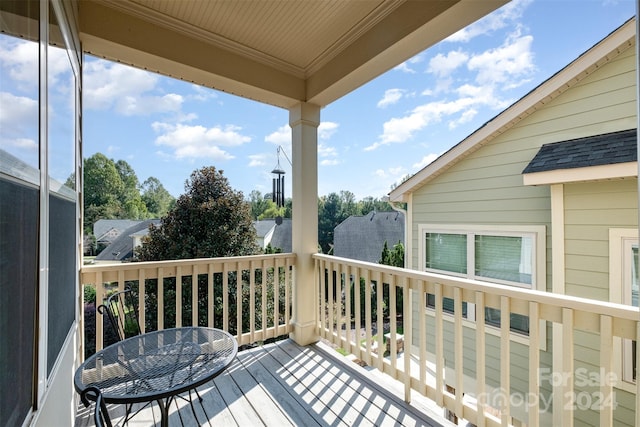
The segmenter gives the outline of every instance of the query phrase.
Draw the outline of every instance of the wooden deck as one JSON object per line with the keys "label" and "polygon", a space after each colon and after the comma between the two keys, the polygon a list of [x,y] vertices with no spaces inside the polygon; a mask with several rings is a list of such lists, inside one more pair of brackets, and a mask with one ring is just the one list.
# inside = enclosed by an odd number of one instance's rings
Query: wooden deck
{"label": "wooden deck", "polygon": [[[237,359],[222,375],[198,389],[204,400],[202,407],[194,396],[194,406],[197,422],[188,402],[179,399],[171,405],[170,425],[201,426],[355,426],[453,426],[440,416],[443,412],[426,399],[414,393],[411,405],[406,404],[402,398],[402,385],[378,372],[361,367],[321,343],[301,348],[289,339],[275,343],[240,352]],[[128,424],[132,426],[146,426],[159,425],[159,409],[155,404],[139,412]],[[93,422],[88,411],[80,403],[76,427],[92,426]],[[123,410],[121,405],[108,405],[113,422],[122,421]]]}

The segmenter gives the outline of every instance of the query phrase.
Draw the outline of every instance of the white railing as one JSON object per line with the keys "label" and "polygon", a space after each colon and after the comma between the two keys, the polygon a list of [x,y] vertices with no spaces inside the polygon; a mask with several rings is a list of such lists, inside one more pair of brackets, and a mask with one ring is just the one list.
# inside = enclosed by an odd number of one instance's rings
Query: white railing
{"label": "white railing", "polygon": [[[149,262],[86,265],[81,269],[81,286],[94,286],[98,305],[111,292],[131,287],[137,291],[140,324],[143,331],[191,325],[217,327],[231,332],[236,336],[239,346],[263,341],[291,333],[290,321],[293,272],[296,258],[294,254],[276,254],[270,255]],[[104,335],[102,315],[95,315],[95,325],[84,325],[85,330],[95,330],[95,350],[103,349]]]}
{"label": "white railing", "polygon": [[[598,425],[612,425],[618,384],[608,374],[615,372],[616,341],[639,339],[639,310],[633,307],[415,271],[318,254],[313,256],[318,276],[319,313],[318,318],[319,335],[372,366],[404,383],[405,399],[409,402],[412,389],[423,394],[453,414],[479,426],[511,425],[515,417],[530,426],[547,425],[551,422],[551,400],[562,405],[561,425],[573,425],[575,411],[584,410],[576,400],[584,395],[593,399],[587,409],[592,411],[588,416]],[[463,303],[473,306],[473,313],[484,313],[486,308],[497,308],[503,313],[515,313],[529,317],[529,337],[519,337],[524,354],[515,360],[515,335],[507,321],[497,327],[488,324],[483,315],[463,318]],[[596,365],[589,366],[587,375],[595,373],[591,387],[584,389],[574,374],[585,358]],[[561,366],[552,368],[551,340],[543,338],[554,328],[562,333],[561,344],[555,343]],[[596,347],[596,356],[576,353],[575,348],[587,348],[586,340]],[[453,299],[453,310],[443,308],[443,298]],[[524,390],[516,391],[523,386],[511,381],[515,376],[524,377]],[[633,396],[638,407],[637,385],[631,385]],[[518,411],[517,405],[526,405],[525,419]],[[489,382],[487,368],[497,368]],[[561,386],[560,401],[552,395],[558,391]],[[427,304],[427,295],[432,295],[432,304]]]}

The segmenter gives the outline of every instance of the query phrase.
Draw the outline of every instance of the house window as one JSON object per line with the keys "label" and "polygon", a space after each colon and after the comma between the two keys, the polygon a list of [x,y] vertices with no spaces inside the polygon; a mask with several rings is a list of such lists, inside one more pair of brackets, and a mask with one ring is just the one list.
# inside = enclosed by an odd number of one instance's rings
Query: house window
{"label": "house window", "polygon": [[[639,280],[638,269],[638,232],[636,228],[632,229],[612,228],[609,232],[609,284],[610,298],[612,302],[638,307]],[[624,381],[618,382],[617,386],[629,391],[635,392],[636,370],[636,341],[614,337],[614,359],[616,374]]]}
{"label": "house window", "polygon": [[[544,259],[539,260],[538,247],[544,248],[545,231],[544,227],[523,227],[524,231],[507,227],[500,227],[493,229],[475,226],[438,226],[420,225],[423,245],[421,253],[425,271],[441,273],[513,286],[536,289],[540,285],[537,280],[538,262],[544,263]],[[529,318],[513,312],[510,316],[510,327],[512,331],[522,334],[529,335]],[[485,322],[490,325],[499,327],[501,323],[501,314],[499,309],[486,307],[485,312]],[[473,304],[463,303],[463,317],[473,320]],[[453,314],[453,299],[443,298],[443,311]],[[435,308],[435,296],[428,293],[426,305],[431,308]]]}

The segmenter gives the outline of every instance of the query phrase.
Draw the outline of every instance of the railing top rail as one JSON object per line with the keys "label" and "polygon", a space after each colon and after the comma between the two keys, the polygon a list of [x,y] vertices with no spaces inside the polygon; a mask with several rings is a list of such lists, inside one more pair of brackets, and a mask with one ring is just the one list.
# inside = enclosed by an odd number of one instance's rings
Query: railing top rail
{"label": "railing top rail", "polygon": [[92,264],[82,266],[82,273],[88,273],[102,271],[136,270],[146,268],[151,268],[166,267],[183,264],[198,265],[214,263],[218,264],[238,262],[246,262],[267,259],[291,259],[297,256],[293,253],[280,253],[276,254],[266,254],[230,257],[202,258],[173,260],[136,262],[105,264]]}
{"label": "railing top rail", "polygon": [[606,301],[601,301],[579,297],[516,287],[434,273],[401,268],[321,254],[314,254],[312,258],[378,272],[388,275],[395,275],[401,278],[406,278],[441,284],[445,286],[455,287],[497,295],[503,295],[513,299],[518,299],[524,301],[532,301],[561,308],[566,308],[599,314],[635,321],[640,320],[640,308]]}

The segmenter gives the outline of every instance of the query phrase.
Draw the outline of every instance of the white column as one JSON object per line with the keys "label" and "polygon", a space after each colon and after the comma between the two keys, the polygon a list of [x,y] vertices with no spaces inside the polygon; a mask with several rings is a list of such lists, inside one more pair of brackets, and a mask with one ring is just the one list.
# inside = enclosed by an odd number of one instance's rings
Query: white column
{"label": "white column", "polygon": [[292,132],[292,250],[297,256],[295,271],[292,314],[293,332],[290,337],[302,346],[318,341],[316,326],[318,303],[316,292],[314,267],[311,255],[318,252],[318,192],[317,131],[320,121],[320,107],[312,104],[301,103],[289,109],[290,124]]}

